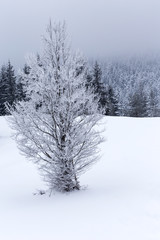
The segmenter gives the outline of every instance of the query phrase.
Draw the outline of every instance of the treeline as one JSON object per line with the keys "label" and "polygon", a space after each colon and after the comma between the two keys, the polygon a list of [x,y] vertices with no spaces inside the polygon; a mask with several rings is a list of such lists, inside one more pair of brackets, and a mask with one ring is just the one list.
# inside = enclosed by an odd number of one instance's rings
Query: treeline
{"label": "treeline", "polygon": [[[25,99],[24,83],[22,83],[23,81],[21,77],[19,77],[15,74],[15,70],[13,66],[9,60],[8,63],[3,65],[0,70],[0,115],[3,116],[8,114],[6,107],[6,103],[10,104],[12,107],[14,104],[14,103],[23,99]],[[27,67],[25,66],[23,70],[25,73],[27,68]]]}
{"label": "treeline", "polygon": [[100,98],[100,104],[104,109],[104,114],[112,116],[119,116],[142,117],[156,117],[160,116],[160,57],[155,57],[147,57],[123,59],[114,60],[100,63],[96,63],[92,66],[91,71],[91,78],[89,75],[89,80],[93,85],[95,89],[95,92],[99,94]]}
{"label": "treeline", "polygon": [[[160,116],[160,57],[154,58],[132,58],[125,60],[108,61],[104,63],[96,62],[94,64],[90,64],[86,73],[86,87],[91,86],[95,94],[99,99],[99,108],[103,108],[104,115],[115,116],[147,117],[153,117]],[[15,74],[15,70],[10,61],[7,64],[2,66],[0,70],[0,116],[8,114],[5,105],[8,102],[12,107],[18,100],[25,100],[25,83],[21,73],[21,77]],[[24,75],[29,73],[29,68],[25,65],[23,69]]]}
{"label": "treeline", "polygon": [[112,86],[110,87],[114,90],[114,95],[118,103],[118,115],[122,116],[141,117],[153,117],[160,116],[160,57],[155,57],[151,57],[131,58],[127,60],[120,60],[109,62],[103,64],[103,77],[102,81],[104,82],[106,87]]}

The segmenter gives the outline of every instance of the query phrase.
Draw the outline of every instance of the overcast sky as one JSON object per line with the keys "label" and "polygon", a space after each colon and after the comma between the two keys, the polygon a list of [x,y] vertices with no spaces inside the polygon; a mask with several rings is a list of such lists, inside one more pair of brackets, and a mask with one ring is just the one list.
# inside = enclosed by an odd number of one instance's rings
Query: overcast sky
{"label": "overcast sky", "polygon": [[50,18],[54,21],[65,20],[67,23],[68,31],[72,38],[72,46],[83,51],[86,56],[95,58],[100,57],[106,57],[112,54],[118,54],[136,51],[145,51],[160,50],[160,0],[0,0],[0,31],[1,35],[0,40],[0,64],[6,62],[9,58],[16,67],[23,65],[25,55],[30,52],[38,52],[41,44],[41,37],[45,32],[46,26]]}

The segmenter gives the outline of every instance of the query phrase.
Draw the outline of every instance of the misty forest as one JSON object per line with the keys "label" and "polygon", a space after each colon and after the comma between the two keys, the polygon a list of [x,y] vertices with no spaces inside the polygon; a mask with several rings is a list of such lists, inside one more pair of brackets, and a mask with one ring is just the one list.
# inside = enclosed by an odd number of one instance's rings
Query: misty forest
{"label": "misty forest", "polygon": [[[119,116],[142,117],[160,117],[160,86],[159,88],[160,80],[160,56],[151,55],[153,56],[134,57],[126,58],[121,58],[103,61],[98,60],[85,62],[85,75],[84,79],[86,86],[90,86],[95,94],[98,95],[99,101],[99,107],[104,109],[103,114],[107,116]],[[5,106],[7,101],[11,106],[16,102],[26,99],[25,80],[24,82],[23,74],[29,75],[30,71],[30,67],[25,63],[20,75],[16,72],[10,61],[7,63],[1,66],[0,77],[0,115],[4,116],[9,114]],[[40,55],[36,53],[37,61],[40,61]]]}

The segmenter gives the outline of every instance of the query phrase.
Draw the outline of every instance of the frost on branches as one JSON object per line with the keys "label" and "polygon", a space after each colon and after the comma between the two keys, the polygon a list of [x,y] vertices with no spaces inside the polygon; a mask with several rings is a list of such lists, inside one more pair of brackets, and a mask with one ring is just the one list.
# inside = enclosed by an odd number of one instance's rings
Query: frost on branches
{"label": "frost on branches", "polygon": [[97,160],[98,156],[97,146],[102,140],[99,131],[94,127],[102,117],[98,112],[98,101],[90,90],[86,88],[85,75],[86,69],[84,60],[79,53],[72,54],[68,42],[65,28],[65,24],[54,24],[54,26],[50,23],[47,29],[47,37],[44,38],[44,51],[43,55],[39,57],[32,55],[28,57],[27,62],[29,69],[29,74],[23,75],[26,87],[27,101],[22,101],[17,103],[13,109],[9,107],[12,115],[11,120],[11,126],[15,130],[15,135],[19,148],[24,155],[38,165],[44,180],[48,183],[51,190],[55,189],[62,192],[67,192],[80,189],[79,176],[83,173]]}

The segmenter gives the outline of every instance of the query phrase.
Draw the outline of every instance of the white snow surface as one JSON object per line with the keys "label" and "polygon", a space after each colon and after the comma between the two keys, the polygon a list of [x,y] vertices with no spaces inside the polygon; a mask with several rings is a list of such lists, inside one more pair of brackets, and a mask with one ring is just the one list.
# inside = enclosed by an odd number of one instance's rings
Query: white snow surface
{"label": "white snow surface", "polygon": [[35,165],[25,159],[19,152],[14,141],[10,138],[11,132],[4,117],[0,117],[0,239],[3,240],[133,240],[160,240],[160,118],[137,119],[133,118],[115,117],[104,117],[105,130],[103,134],[107,140],[100,145],[102,155],[101,159],[92,169],[80,178],[82,185],[87,185],[87,189],[68,194],[53,193],[51,197],[47,195],[33,195],[39,189],[47,189],[39,175]]}

